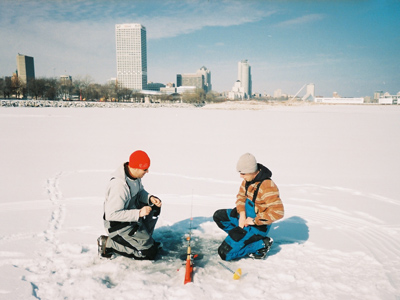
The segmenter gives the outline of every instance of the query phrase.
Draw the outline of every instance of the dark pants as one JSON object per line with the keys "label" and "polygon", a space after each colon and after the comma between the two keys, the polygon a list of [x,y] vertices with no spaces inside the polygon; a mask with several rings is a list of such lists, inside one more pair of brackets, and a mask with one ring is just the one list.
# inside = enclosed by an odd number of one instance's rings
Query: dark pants
{"label": "dark pants", "polygon": [[109,235],[109,238],[106,245],[107,248],[112,248],[113,251],[121,255],[141,260],[154,260],[158,252],[158,248],[155,244],[152,235],[158,219],[154,214],[154,209],[149,215],[137,222],[132,223],[119,229],[114,231],[113,228],[109,222],[105,221]]}
{"label": "dark pants", "polygon": [[236,209],[224,209],[218,210],[214,213],[213,218],[217,225],[223,230],[229,234],[218,249],[218,253],[222,259],[227,261],[247,256],[248,254],[253,253],[265,247],[263,240],[267,235],[269,228],[267,225],[257,226],[255,225],[242,228],[238,226],[239,222],[239,215]]}

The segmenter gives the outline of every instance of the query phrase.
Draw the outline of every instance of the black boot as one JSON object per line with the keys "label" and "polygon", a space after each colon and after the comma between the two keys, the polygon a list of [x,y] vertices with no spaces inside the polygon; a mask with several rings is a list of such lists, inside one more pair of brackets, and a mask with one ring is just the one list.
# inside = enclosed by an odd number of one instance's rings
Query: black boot
{"label": "black boot", "polygon": [[263,239],[265,246],[265,247],[261,249],[254,253],[250,253],[249,256],[254,259],[262,259],[266,256],[270,249],[273,243],[273,239],[269,237],[267,237]]}
{"label": "black boot", "polygon": [[112,249],[110,248],[106,248],[106,244],[108,239],[108,236],[101,235],[97,240],[98,248],[98,253],[100,257],[107,258],[111,258],[113,253]]}

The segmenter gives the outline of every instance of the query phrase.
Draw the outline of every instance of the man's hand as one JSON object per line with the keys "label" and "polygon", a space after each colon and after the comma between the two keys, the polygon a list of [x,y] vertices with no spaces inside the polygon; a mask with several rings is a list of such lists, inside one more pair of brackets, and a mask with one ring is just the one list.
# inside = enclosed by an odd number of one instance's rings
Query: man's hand
{"label": "man's hand", "polygon": [[161,207],[162,203],[160,199],[154,196],[150,196],[150,199],[149,199],[151,203],[153,203],[155,206],[160,207]]}
{"label": "man's hand", "polygon": [[149,206],[144,206],[144,207],[140,209],[139,216],[139,217],[143,217],[149,215],[150,211],[151,213],[152,208]]}

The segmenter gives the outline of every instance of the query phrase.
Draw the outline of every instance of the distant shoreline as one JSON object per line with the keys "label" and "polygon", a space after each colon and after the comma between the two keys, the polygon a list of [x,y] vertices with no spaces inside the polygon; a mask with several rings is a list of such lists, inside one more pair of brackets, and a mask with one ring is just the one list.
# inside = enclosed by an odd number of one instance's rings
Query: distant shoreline
{"label": "distant shoreline", "polygon": [[368,105],[377,106],[386,105],[375,103],[351,104],[336,103],[338,104],[326,103],[320,103],[300,101],[259,101],[255,100],[239,101],[227,101],[216,103],[195,104],[191,103],[171,103],[167,102],[157,103],[142,103],[120,102],[105,102],[83,101],[70,101],[48,100],[31,100],[9,99],[0,99],[0,107],[34,107],[41,108],[50,107],[81,108],[85,107],[108,108],[191,108],[240,110],[244,109],[253,110],[260,110],[267,109],[271,107],[288,106],[335,106],[342,105],[349,106],[353,105],[360,106],[364,106]]}

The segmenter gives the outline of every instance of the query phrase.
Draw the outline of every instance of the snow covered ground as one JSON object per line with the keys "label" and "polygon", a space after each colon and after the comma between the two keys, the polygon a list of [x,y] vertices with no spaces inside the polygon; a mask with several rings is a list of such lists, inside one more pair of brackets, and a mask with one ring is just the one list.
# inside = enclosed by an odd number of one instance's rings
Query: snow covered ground
{"label": "snow covered ground", "polygon": [[[198,108],[0,108],[0,299],[288,299],[400,299],[400,206],[399,191],[400,107],[396,106],[247,106],[233,107],[225,104]],[[121,257],[111,260],[98,259],[96,238],[103,233],[102,214],[103,195],[111,172],[136,149],[146,150],[152,161],[150,172],[143,180],[146,189],[163,200],[163,209],[154,237],[163,242],[167,254],[159,261],[136,261]],[[231,269],[241,268],[244,275],[237,282],[221,264],[216,250],[226,235],[211,221],[215,209],[233,207],[241,180],[235,170],[237,159],[245,152],[252,152],[259,161],[271,169],[286,209],[285,218],[272,226],[271,235],[275,241],[267,260],[244,259],[225,263]],[[183,285],[184,267],[177,257],[186,250],[191,214],[193,214],[192,249],[205,255],[195,268],[193,283]]]}

